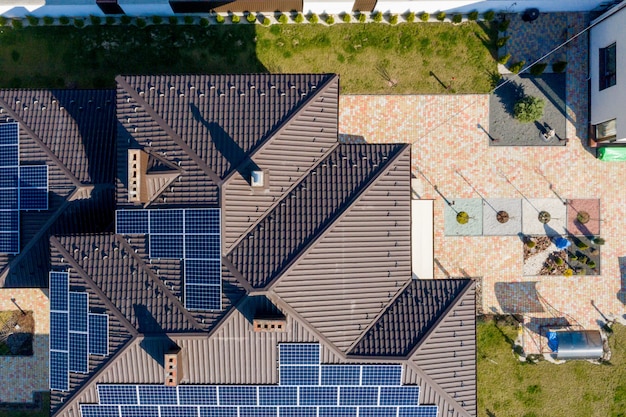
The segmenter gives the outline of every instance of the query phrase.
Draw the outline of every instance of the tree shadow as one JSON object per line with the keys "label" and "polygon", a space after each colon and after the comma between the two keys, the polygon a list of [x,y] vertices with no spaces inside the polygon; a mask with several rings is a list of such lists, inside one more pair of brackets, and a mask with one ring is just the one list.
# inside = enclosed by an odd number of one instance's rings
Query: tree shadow
{"label": "tree shadow", "polygon": [[525,94],[525,89],[523,85],[515,81],[509,80],[503,80],[499,85],[498,89],[494,93],[498,98],[498,99],[503,106],[505,110],[509,115],[514,116],[515,103],[522,98]]}
{"label": "tree shadow", "polygon": [[496,45],[498,34],[497,24],[493,23],[494,22],[477,21],[477,25],[483,30],[484,36],[479,33],[475,33],[475,35],[481,42],[486,49],[488,49],[493,59],[496,60],[498,59],[498,49]]}

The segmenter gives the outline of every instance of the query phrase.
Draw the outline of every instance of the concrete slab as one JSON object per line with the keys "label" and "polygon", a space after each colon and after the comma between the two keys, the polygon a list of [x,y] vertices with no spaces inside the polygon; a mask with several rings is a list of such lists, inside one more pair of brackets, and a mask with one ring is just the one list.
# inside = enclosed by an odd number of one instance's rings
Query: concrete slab
{"label": "concrete slab", "polygon": [[[483,213],[482,199],[455,199],[452,206],[445,205],[444,212],[444,223],[445,235],[450,236],[477,236],[482,235]],[[462,224],[457,221],[457,214],[464,212],[469,216],[467,223]]]}
{"label": "concrete slab", "polygon": [[[570,234],[575,235],[591,236],[592,235],[598,236],[600,233],[600,201],[597,199],[568,199],[567,216],[567,228]],[[578,213],[582,213],[586,212],[589,216],[587,223],[581,224],[577,219]]]}
{"label": "concrete slab", "polygon": [[[522,199],[522,230],[525,235],[540,235],[555,236],[567,234],[566,226],[567,222],[567,212],[566,207],[560,199],[549,199]],[[550,213],[550,221],[545,224],[539,221],[539,213],[543,211]]]}
{"label": "concrete slab", "polygon": [[[493,199],[485,199],[483,202],[483,235],[488,236],[509,236],[518,235],[522,230],[522,208],[520,199],[513,199],[495,198]],[[508,220],[502,224],[498,219],[497,213],[504,210],[508,215]]]}
{"label": "concrete slab", "polygon": [[411,230],[412,262],[412,273],[414,278],[419,279],[434,279],[434,270],[433,239],[434,235],[433,220],[434,200],[419,200],[415,199],[411,201]]}

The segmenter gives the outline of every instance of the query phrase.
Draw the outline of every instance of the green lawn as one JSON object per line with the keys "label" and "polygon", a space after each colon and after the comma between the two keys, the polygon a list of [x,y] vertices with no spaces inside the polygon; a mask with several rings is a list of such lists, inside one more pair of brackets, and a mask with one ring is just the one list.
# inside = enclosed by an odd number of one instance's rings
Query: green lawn
{"label": "green lawn", "polygon": [[517,329],[501,321],[497,322],[491,320],[479,322],[477,329],[478,383],[478,415],[486,417],[561,417],[626,417],[626,326],[614,325],[614,333],[609,340],[612,353],[610,364],[597,365],[584,361],[570,361],[565,364],[557,365],[542,360],[535,364],[519,362],[512,352],[510,341],[516,339]]}
{"label": "green lawn", "polygon": [[344,93],[486,93],[492,88],[492,75],[496,70],[491,39],[494,35],[481,24],[473,22],[459,25],[427,23],[391,25],[373,24],[336,25],[331,27],[319,25],[276,25],[269,27],[248,25],[199,27],[195,26],[149,26],[145,28],[110,26],[88,27],[81,29],[70,27],[32,27],[20,29],[0,28],[0,87],[62,88],[67,87],[89,88],[113,87],[116,74],[163,73],[333,72],[341,74]]}

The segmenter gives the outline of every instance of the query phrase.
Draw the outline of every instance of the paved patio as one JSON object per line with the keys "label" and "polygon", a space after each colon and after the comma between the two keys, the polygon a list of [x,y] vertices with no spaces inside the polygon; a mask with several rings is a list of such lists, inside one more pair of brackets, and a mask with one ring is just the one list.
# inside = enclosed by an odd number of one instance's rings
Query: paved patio
{"label": "paved patio", "polygon": [[[514,290],[496,297],[496,287],[510,283],[537,282],[533,286],[554,309],[570,316],[586,328],[595,328],[604,317],[626,319],[626,307],[618,297],[622,286],[618,258],[626,256],[626,231],[623,220],[626,216],[626,199],[621,180],[626,173],[626,164],[599,162],[583,145],[579,132],[584,132],[586,124],[586,39],[581,36],[567,49],[568,65],[567,105],[568,109],[567,134],[570,140],[567,146],[542,148],[490,147],[488,141],[489,99],[488,95],[372,96],[341,96],[339,128],[341,133],[362,135],[368,143],[411,142],[415,190],[421,199],[434,199],[434,255],[436,262],[435,277],[470,276],[483,278],[482,305],[484,311],[503,312],[503,303],[511,310],[542,316],[531,304],[537,301]],[[520,193],[533,198],[555,199],[555,193],[571,198],[600,199],[601,236],[607,240],[602,249],[602,276],[566,276],[522,277],[523,260],[519,236],[444,236],[444,199],[479,198],[476,191],[486,198],[521,198]],[[566,20],[570,31],[584,27],[585,15],[569,14]],[[442,198],[425,179],[437,186]],[[533,351],[533,343],[528,342],[526,350]],[[458,170],[471,184],[461,179]]]}

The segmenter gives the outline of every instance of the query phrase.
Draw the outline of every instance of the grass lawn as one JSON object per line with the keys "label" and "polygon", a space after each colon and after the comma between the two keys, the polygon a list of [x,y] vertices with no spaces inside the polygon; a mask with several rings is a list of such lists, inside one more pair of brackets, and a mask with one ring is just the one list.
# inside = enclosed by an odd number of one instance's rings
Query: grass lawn
{"label": "grass lawn", "polygon": [[265,27],[259,25],[213,26],[205,28],[197,26],[149,26],[143,29],[132,26],[101,26],[79,29],[72,27],[29,27],[21,29],[0,28],[0,88],[98,88],[114,86],[114,76],[118,74],[177,73],[330,72],[341,73],[343,93],[486,93],[492,88],[492,74],[497,70],[493,55],[493,34],[481,24],[473,22],[459,25],[428,23],[391,25],[373,24],[336,25],[331,27],[319,25],[277,25]]}
{"label": "grass lawn", "polygon": [[612,356],[609,364],[598,365],[583,361],[571,361],[565,364],[557,365],[542,360],[535,364],[519,362],[512,352],[510,341],[516,339],[517,328],[500,321],[489,320],[477,322],[477,340],[478,415],[486,417],[561,417],[626,417],[626,327],[619,325],[613,326],[614,334],[609,338]]}

